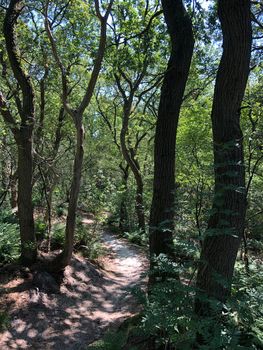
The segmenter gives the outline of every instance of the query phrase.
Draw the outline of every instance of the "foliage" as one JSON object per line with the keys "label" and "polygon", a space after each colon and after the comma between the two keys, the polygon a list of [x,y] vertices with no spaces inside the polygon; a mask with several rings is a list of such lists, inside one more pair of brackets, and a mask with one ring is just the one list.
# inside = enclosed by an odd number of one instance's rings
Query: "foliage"
{"label": "foliage", "polygon": [[16,222],[16,217],[12,213],[6,212],[1,214],[0,223],[0,263],[3,264],[11,262],[19,258],[20,251],[19,227]]}
{"label": "foliage", "polygon": [[65,233],[64,235],[65,229],[65,223],[63,222],[58,222],[53,225],[51,235],[51,249],[60,249],[63,247],[65,238]]}
{"label": "foliage", "polygon": [[[146,300],[145,307],[142,318],[140,327],[146,335],[151,335],[156,338],[156,349],[160,344],[173,345],[177,349],[192,349],[193,344],[197,333],[202,336],[206,344],[202,346],[202,350],[207,349],[261,349],[263,345],[262,334],[263,336],[262,319],[263,311],[262,307],[263,303],[262,283],[263,275],[259,265],[255,263],[251,267],[251,272],[248,276],[243,266],[238,266],[234,279],[232,290],[232,296],[224,306],[217,301],[204,296],[217,315],[224,308],[219,322],[217,317],[213,317],[201,319],[196,319],[193,310],[195,289],[191,284],[191,280],[170,278],[163,282],[159,282],[152,287],[150,294]],[[178,271],[178,276],[187,276],[187,272],[182,265],[179,266],[164,258],[158,259],[158,265],[159,273],[167,276],[171,276],[171,272]]]}
{"label": "foliage", "polygon": [[10,321],[10,318],[7,312],[4,312],[0,311],[0,330],[1,332],[7,329],[9,325]]}
{"label": "foliage", "polygon": [[101,236],[99,232],[99,228],[97,224],[91,225],[86,225],[79,222],[77,226],[75,238],[75,246],[74,244],[75,249],[79,250],[85,257],[90,259],[91,260],[95,260],[104,253],[104,249],[101,242]]}
{"label": "foliage", "polygon": [[[102,340],[97,341],[88,347],[87,350],[122,350],[125,344],[127,336],[126,336],[125,332],[108,332],[103,338]],[[135,350],[135,348],[133,349],[129,349],[131,350]]]}
{"label": "foliage", "polygon": [[128,239],[131,243],[134,243],[140,245],[146,245],[148,241],[146,234],[142,232],[139,230],[134,230],[136,231],[124,232],[123,236]]}

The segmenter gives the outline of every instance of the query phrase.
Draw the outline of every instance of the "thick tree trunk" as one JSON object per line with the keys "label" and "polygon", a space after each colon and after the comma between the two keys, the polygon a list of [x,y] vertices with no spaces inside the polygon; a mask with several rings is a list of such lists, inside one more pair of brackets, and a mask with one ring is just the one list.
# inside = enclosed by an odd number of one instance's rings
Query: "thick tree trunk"
{"label": "thick tree trunk", "polygon": [[212,119],[214,150],[215,180],[214,198],[211,216],[208,223],[208,227],[203,244],[197,278],[197,287],[200,291],[197,295],[195,309],[198,316],[211,316],[212,311],[208,303],[203,301],[203,297],[214,298],[224,303],[230,293],[231,280],[233,275],[234,266],[244,227],[246,203],[245,172],[243,150],[243,137],[240,125],[240,109],[248,77],[252,37],[250,11],[250,0],[218,0],[218,13],[222,28],[223,36],[223,53],[217,74],[212,112]]}
{"label": "thick tree trunk", "polygon": [[5,121],[13,132],[18,149],[18,212],[20,229],[21,247],[21,257],[22,263],[29,265],[35,262],[37,255],[37,247],[35,237],[32,198],[32,183],[33,167],[32,142],[35,116],[34,99],[34,90],[30,78],[23,69],[20,59],[16,43],[16,37],[15,28],[17,21],[22,9],[23,2],[20,0],[11,0],[5,16],[3,30],[8,57],[14,75],[20,87],[23,99],[22,100],[22,105],[19,99],[19,112],[21,120],[19,128],[16,122],[6,104],[6,101],[0,95],[0,108]]}
{"label": "thick tree trunk", "polygon": [[18,204],[17,186],[18,176],[18,172],[17,170],[12,174],[10,176],[10,205],[12,209],[13,209],[17,208]]}
{"label": "thick tree trunk", "polygon": [[164,14],[172,44],[172,49],[170,57],[162,86],[155,137],[154,154],[154,172],[153,195],[150,218],[150,257],[157,256],[162,253],[173,256],[173,238],[174,222],[175,176],[175,152],[177,128],[180,110],[190,67],[194,43],[191,21],[184,7],[182,0],[162,0]]}
{"label": "thick tree trunk", "polygon": [[122,233],[127,232],[129,229],[128,219],[127,206],[127,193],[128,187],[129,167],[127,164],[125,168],[122,164],[122,163],[119,165],[121,172],[122,170],[122,181],[123,191],[120,205],[120,209],[119,228],[121,232]]}
{"label": "thick tree trunk", "polygon": [[138,226],[141,232],[145,232],[145,214],[144,209],[143,190],[143,183],[141,173],[136,182],[136,207],[135,207],[138,220]]}
{"label": "thick tree trunk", "polygon": [[18,213],[20,230],[21,244],[21,259],[23,264],[29,265],[36,260],[37,254],[37,248],[34,229],[33,207],[32,200],[32,188],[33,168],[32,145],[32,131],[27,131],[25,125],[23,132],[21,130],[21,134],[26,134],[19,137],[18,146]]}

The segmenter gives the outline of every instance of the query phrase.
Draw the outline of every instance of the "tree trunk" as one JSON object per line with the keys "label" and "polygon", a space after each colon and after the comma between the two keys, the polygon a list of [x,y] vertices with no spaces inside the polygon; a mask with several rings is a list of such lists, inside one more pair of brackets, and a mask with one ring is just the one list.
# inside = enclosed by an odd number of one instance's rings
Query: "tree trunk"
{"label": "tree trunk", "polygon": [[150,257],[157,256],[162,253],[173,256],[173,238],[174,222],[175,176],[175,152],[177,128],[180,110],[190,67],[194,43],[191,21],[184,7],[182,0],[162,0],[164,14],[172,44],[172,50],[162,87],[155,135],[154,156],[154,172],[153,195],[150,218]]}
{"label": "tree trunk", "polygon": [[15,28],[17,21],[23,7],[23,2],[20,0],[11,0],[4,19],[3,31],[5,39],[6,48],[10,64],[15,78],[21,90],[22,98],[22,104],[18,97],[20,108],[18,109],[21,121],[19,127],[16,121],[13,117],[4,99],[0,95],[0,109],[5,121],[13,133],[18,149],[18,212],[20,229],[21,247],[21,259],[23,264],[29,265],[35,262],[37,255],[37,248],[34,230],[34,223],[32,197],[32,185],[33,165],[32,142],[35,117],[34,98],[34,92],[30,77],[26,73],[23,69],[17,46]]}
{"label": "tree trunk", "polygon": [[12,209],[14,209],[18,206],[17,189],[18,172],[17,170],[12,174],[10,176],[10,204]]}
{"label": "tree trunk", "polygon": [[136,212],[138,220],[138,226],[141,232],[145,232],[145,219],[143,199],[143,183],[142,176],[140,170],[139,164],[129,152],[126,143],[126,137],[128,130],[129,118],[131,113],[133,97],[132,93],[124,104],[123,113],[122,123],[122,127],[120,135],[121,150],[124,158],[127,163],[131,169],[135,179],[136,183],[136,196],[135,200]]}
{"label": "tree trunk", "polygon": [[223,36],[223,53],[217,74],[212,112],[213,140],[214,144],[215,184],[213,206],[202,248],[196,284],[199,291],[196,297],[195,310],[198,317],[209,316],[213,313],[208,302],[204,302],[202,298],[214,298],[221,302],[225,302],[230,293],[230,289],[234,266],[242,236],[245,218],[246,206],[245,172],[243,150],[243,137],[240,125],[240,109],[248,77],[252,37],[250,13],[250,0],[241,1],[235,0],[218,0],[218,13],[222,28]]}
{"label": "tree trunk", "polygon": [[128,219],[127,206],[127,197],[128,183],[129,171],[128,173],[129,165],[126,165],[126,167],[123,166],[121,162],[119,166],[122,172],[122,182],[123,190],[120,207],[120,211],[119,228],[121,232],[122,233],[127,232],[129,229]]}
{"label": "tree trunk", "polygon": [[144,210],[143,191],[143,183],[141,173],[136,182],[136,212],[138,220],[138,226],[141,232],[145,232],[145,214]]}
{"label": "tree trunk", "polygon": [[19,138],[18,145],[18,212],[20,229],[21,245],[21,260],[24,265],[29,265],[35,261],[37,256],[37,248],[34,229],[33,207],[32,200],[32,188],[33,168],[32,145],[32,131],[27,130],[25,125],[23,132],[20,133],[24,135]]}
{"label": "tree trunk", "polygon": [[81,180],[82,168],[84,153],[83,145],[84,139],[84,128],[82,122],[82,116],[76,115],[75,120],[77,139],[76,150],[74,162],[73,175],[71,186],[67,218],[66,223],[65,238],[65,242],[63,251],[55,263],[55,270],[62,270],[69,264],[71,259],[74,246],[74,236],[76,220],[76,213]]}

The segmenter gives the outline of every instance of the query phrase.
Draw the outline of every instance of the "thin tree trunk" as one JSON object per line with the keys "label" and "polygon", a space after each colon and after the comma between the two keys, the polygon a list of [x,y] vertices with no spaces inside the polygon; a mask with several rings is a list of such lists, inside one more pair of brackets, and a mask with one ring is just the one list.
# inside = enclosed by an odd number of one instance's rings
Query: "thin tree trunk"
{"label": "thin tree trunk", "polygon": [[131,169],[135,179],[136,183],[136,193],[135,204],[136,212],[138,220],[138,226],[141,232],[145,232],[145,218],[143,198],[143,184],[142,175],[140,169],[139,164],[129,152],[126,143],[126,137],[128,130],[129,119],[131,112],[133,97],[132,92],[126,102],[125,100],[123,111],[122,126],[120,135],[120,139],[121,149],[123,156],[125,160]]}
{"label": "thin tree trunk", "polygon": [[154,156],[154,172],[153,195],[150,218],[150,257],[157,256],[162,253],[173,256],[173,241],[174,219],[175,207],[174,209],[175,191],[175,153],[177,126],[182,102],[190,67],[194,43],[191,21],[184,7],[182,0],[162,0],[164,14],[172,44],[172,50],[162,87],[155,135]]}
{"label": "thin tree trunk", "polygon": [[64,248],[62,253],[54,263],[56,270],[64,269],[70,262],[72,255],[74,244],[74,236],[76,221],[76,213],[79,193],[81,180],[82,167],[84,155],[83,143],[84,141],[84,128],[82,124],[82,116],[75,116],[76,125],[77,141],[76,150],[74,162],[73,175],[71,187],[66,225],[65,236],[65,241]]}
{"label": "thin tree trunk", "polygon": [[216,299],[221,302],[225,302],[230,293],[230,288],[234,267],[244,228],[246,205],[245,173],[243,149],[243,137],[240,125],[240,109],[246,85],[248,79],[252,37],[250,11],[250,0],[241,1],[235,0],[218,0],[218,13],[222,28],[223,36],[223,53],[217,74],[212,112],[212,119],[214,150],[215,178],[214,200],[211,215],[209,219],[207,232],[203,243],[196,284],[199,291],[196,298],[195,309],[196,313],[199,317],[210,316],[213,310],[209,307],[209,303],[204,301],[204,297]]}
{"label": "thin tree trunk", "polygon": [[71,116],[75,124],[77,136],[76,152],[74,162],[73,176],[71,186],[65,234],[65,243],[63,252],[54,262],[55,269],[63,270],[70,262],[73,250],[74,240],[74,234],[76,222],[76,214],[78,198],[80,187],[82,167],[84,155],[83,143],[84,137],[83,114],[90,103],[95,88],[102,64],[106,47],[107,29],[107,21],[112,8],[113,0],[110,0],[103,17],[100,11],[100,4],[98,0],[95,0],[95,11],[100,23],[100,36],[99,45],[90,79],[83,97],[82,100],[77,109],[70,107],[68,103],[68,94],[69,90],[68,81],[68,77],[57,50],[56,43],[53,37],[48,16],[48,12],[49,0],[46,4],[45,15],[45,26],[55,60],[61,72],[62,88],[62,101],[65,109]]}

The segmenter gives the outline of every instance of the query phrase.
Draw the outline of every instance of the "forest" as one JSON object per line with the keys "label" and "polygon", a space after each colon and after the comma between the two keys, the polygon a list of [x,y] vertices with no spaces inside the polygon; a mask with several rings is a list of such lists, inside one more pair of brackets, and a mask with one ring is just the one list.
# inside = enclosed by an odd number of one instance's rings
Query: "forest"
{"label": "forest", "polygon": [[0,0],[0,349],[78,350],[164,350],[263,349],[263,160],[263,0]]}

